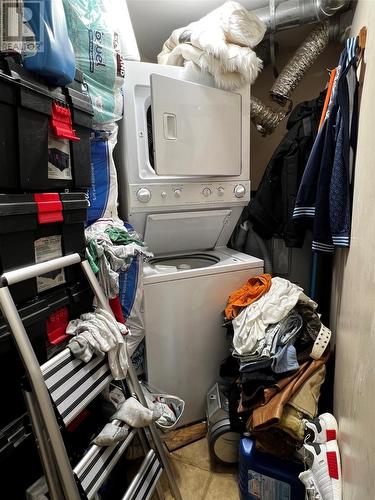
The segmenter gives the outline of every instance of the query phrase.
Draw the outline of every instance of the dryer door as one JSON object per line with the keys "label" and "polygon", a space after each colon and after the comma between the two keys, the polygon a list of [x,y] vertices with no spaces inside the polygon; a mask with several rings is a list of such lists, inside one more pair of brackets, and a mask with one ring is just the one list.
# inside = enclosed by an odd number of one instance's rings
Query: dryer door
{"label": "dryer door", "polygon": [[241,95],[202,85],[155,74],[151,74],[151,100],[153,128],[153,139],[155,170],[158,175],[177,176],[235,176],[241,174]]}

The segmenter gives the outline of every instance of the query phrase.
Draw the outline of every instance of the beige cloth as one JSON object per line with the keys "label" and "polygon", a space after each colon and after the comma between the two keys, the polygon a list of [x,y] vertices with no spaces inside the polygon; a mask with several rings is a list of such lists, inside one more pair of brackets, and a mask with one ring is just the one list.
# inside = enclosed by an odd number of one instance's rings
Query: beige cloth
{"label": "beige cloth", "polygon": [[290,382],[279,392],[270,399],[268,403],[255,409],[248,423],[249,429],[252,430],[261,430],[278,424],[283,414],[285,406],[300,389],[307,380],[319,369],[325,364],[330,354],[328,354],[318,360],[315,360],[302,364]]}
{"label": "beige cloth", "polygon": [[326,368],[324,364],[305,382],[301,388],[289,402],[285,407],[282,415],[277,425],[281,429],[295,439],[302,442],[304,438],[304,426],[302,421],[304,418],[311,419],[316,417],[318,410],[318,401],[319,399],[321,386],[325,379]]}
{"label": "beige cloth", "polygon": [[171,65],[182,66],[189,64],[209,72],[213,76],[217,87],[228,90],[234,90],[242,87],[247,83],[253,83],[262,67],[262,62],[252,49],[262,40],[266,30],[265,24],[252,13],[246,10],[240,3],[228,1],[196,22],[191,23],[187,26],[174,30],[168,40],[164,43],[162,51],[158,56],[158,63]]}

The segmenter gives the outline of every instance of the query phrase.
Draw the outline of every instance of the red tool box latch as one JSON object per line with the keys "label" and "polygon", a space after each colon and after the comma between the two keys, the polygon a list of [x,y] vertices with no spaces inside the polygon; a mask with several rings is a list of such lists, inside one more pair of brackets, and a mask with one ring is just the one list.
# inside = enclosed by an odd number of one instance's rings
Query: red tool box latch
{"label": "red tool box latch", "polygon": [[57,310],[48,317],[47,322],[47,334],[50,345],[56,345],[60,343],[70,336],[65,333],[69,320],[69,312],[67,306]]}
{"label": "red tool box latch", "polygon": [[79,141],[80,139],[76,134],[72,127],[72,121],[70,109],[68,107],[61,105],[56,102],[53,102],[52,107],[52,112],[50,120],[50,124],[53,132],[56,137],[61,138],[65,138],[74,141]]}
{"label": "red tool box latch", "polygon": [[34,193],[34,199],[37,205],[38,213],[38,220],[39,224],[46,224],[56,222],[63,222],[63,207],[58,193]]}

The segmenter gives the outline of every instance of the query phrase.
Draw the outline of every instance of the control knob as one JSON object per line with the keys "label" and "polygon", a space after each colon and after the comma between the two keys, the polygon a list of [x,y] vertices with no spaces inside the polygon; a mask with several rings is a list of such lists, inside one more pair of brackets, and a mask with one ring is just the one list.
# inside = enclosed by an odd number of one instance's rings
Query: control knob
{"label": "control knob", "polygon": [[235,197],[240,198],[244,197],[246,190],[244,186],[240,184],[235,186],[234,191]]}
{"label": "control knob", "polygon": [[141,202],[143,203],[147,203],[150,201],[151,197],[151,193],[149,189],[147,188],[141,188],[137,191],[136,195],[137,199]]}
{"label": "control knob", "polygon": [[202,190],[202,193],[204,197],[208,197],[210,196],[212,192],[210,188],[206,187]]}
{"label": "control knob", "polygon": [[180,198],[182,194],[182,189],[178,188],[177,187],[174,191],[174,194],[176,198]]}
{"label": "control knob", "polygon": [[219,196],[223,196],[224,194],[224,188],[220,186],[221,187],[218,187],[217,191]]}

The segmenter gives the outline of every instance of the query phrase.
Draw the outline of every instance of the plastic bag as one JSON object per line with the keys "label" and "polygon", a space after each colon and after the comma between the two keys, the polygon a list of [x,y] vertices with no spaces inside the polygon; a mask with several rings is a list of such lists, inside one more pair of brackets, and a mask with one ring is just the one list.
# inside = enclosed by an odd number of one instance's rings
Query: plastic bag
{"label": "plastic bag", "polygon": [[154,423],[158,426],[157,427],[165,431],[173,429],[177,424],[182,417],[185,406],[185,402],[180,398],[174,395],[166,394],[144,381],[139,381],[147,402],[152,408],[152,404],[158,403],[162,403],[168,406],[173,412],[175,417],[175,421],[169,425],[165,425],[160,422],[161,418]]}
{"label": "plastic bag", "polygon": [[145,332],[144,323],[143,300],[144,295],[143,284],[143,257],[138,255],[133,261],[129,269],[125,272],[121,272],[119,278],[119,283],[120,291],[119,296],[122,309],[127,325],[132,333],[127,340],[127,346],[129,354],[131,357],[144,337]]}
{"label": "plastic bag", "polygon": [[100,124],[115,121],[122,117],[123,109],[123,100],[122,87],[124,79],[124,59],[140,60],[125,0],[63,0],[67,22],[68,32],[73,44],[77,67],[84,73],[94,109],[94,121]]}
{"label": "plastic bag", "polygon": [[24,0],[24,17],[35,38],[35,51],[30,53],[26,52],[23,54],[24,58],[24,64],[26,68],[42,76],[53,85],[60,86],[66,85],[73,81],[75,74],[75,60],[73,48],[68,33],[62,0],[44,0],[44,2],[38,2],[34,0]]}
{"label": "plastic bag", "polygon": [[87,224],[89,225],[101,218],[111,218],[116,219],[118,216],[117,206],[118,192],[118,187],[117,174],[113,158],[113,151],[117,141],[117,133],[118,127],[116,124],[108,125],[102,130],[97,130],[93,131],[91,139],[91,156],[92,178],[92,185],[88,192],[89,203]]}

